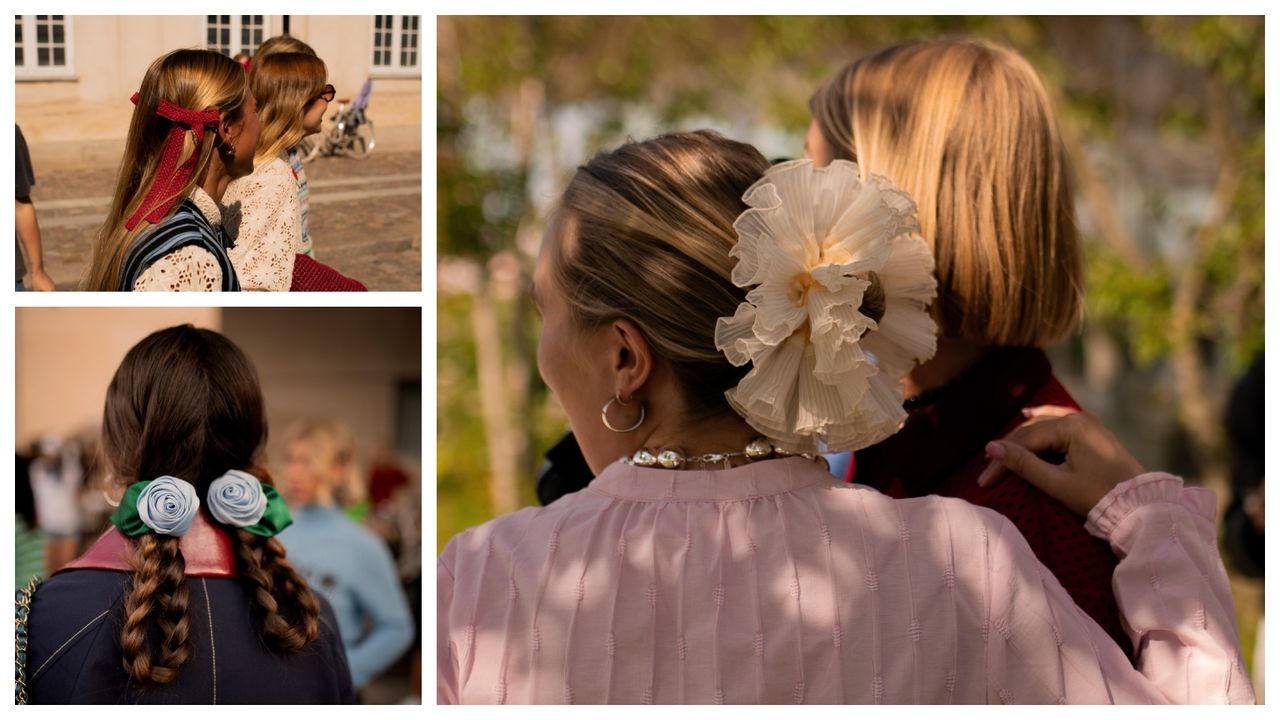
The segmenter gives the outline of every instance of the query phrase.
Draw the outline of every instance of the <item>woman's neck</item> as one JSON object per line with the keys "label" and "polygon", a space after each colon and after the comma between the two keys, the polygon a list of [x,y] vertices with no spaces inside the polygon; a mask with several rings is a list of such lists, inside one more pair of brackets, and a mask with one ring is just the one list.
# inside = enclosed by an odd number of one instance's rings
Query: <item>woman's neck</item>
{"label": "woman's neck", "polygon": [[687,457],[711,453],[741,452],[751,440],[762,435],[736,415],[694,423],[661,424],[645,437],[641,446],[656,452],[667,448],[676,449]]}
{"label": "woman's neck", "polygon": [[199,185],[215,202],[220,203],[228,185],[232,179],[226,171],[225,166],[220,159],[215,157],[209,166]]}
{"label": "woman's neck", "polygon": [[944,385],[983,358],[989,349],[987,345],[967,340],[939,337],[937,344],[937,350],[933,358],[919,365],[903,379],[904,393],[905,397],[915,397],[921,393]]}

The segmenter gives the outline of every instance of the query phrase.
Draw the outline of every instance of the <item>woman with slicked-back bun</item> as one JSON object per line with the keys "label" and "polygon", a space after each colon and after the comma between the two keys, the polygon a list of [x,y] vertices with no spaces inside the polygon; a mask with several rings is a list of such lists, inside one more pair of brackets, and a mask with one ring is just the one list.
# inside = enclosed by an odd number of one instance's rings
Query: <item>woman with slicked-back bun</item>
{"label": "woman with slicked-back bun", "polygon": [[107,390],[102,429],[103,455],[120,496],[109,530],[82,556],[41,584],[25,587],[26,664],[18,667],[18,701],[35,703],[335,703],[355,701],[334,614],[290,564],[276,534],[292,521],[261,460],[268,429],[256,371],[241,350],[219,333],[186,325],[154,332],[128,351]]}
{"label": "woman with slicked-back bun", "polygon": [[[1137,659],[1135,663],[1067,594],[1004,515],[949,497],[896,499],[833,479],[820,452],[864,449],[894,434],[904,418],[901,378],[935,352],[936,326],[928,311],[938,286],[914,201],[882,175],[865,176],[847,159],[821,167],[805,159],[771,165],[755,148],[708,131],[670,134],[601,152],[577,169],[548,224],[534,268],[531,294],[543,321],[536,355],[540,374],[562,406],[594,478],[588,487],[539,508],[526,508],[464,531],[450,540],[437,561],[437,698],[440,703],[686,704],[801,703],[1250,703],[1254,697],[1242,668],[1228,580],[1216,547],[1212,493],[1143,467],[1092,417],[1045,408],[1032,424],[988,448],[989,457],[1033,482],[1075,514],[1074,523],[1109,546],[1119,560],[1112,578]],[[1033,453],[1061,450],[1066,461],[1051,466]]]}

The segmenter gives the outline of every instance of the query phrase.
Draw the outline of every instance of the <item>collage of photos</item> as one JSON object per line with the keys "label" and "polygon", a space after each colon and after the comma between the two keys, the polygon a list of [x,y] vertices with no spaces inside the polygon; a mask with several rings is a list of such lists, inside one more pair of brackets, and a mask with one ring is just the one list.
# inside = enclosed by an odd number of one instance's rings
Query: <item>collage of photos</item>
{"label": "collage of photos", "polygon": [[[15,704],[324,704],[421,705],[423,695],[423,486],[433,478],[423,457],[423,145],[424,18],[417,15],[15,15],[15,292],[10,296],[14,475]],[[245,298],[187,292],[282,291]],[[346,291],[381,293],[358,301]]]}
{"label": "collage of photos", "polygon": [[[353,15],[325,2],[296,15],[14,15],[15,288],[0,319],[12,381],[0,434],[14,445],[15,705],[369,705],[375,713],[458,712],[450,705],[828,705],[973,705],[1265,704],[1265,16],[734,15],[757,7],[680,8],[684,15],[515,15],[446,0],[430,14]],[[434,587],[424,586],[425,535],[434,536]]]}

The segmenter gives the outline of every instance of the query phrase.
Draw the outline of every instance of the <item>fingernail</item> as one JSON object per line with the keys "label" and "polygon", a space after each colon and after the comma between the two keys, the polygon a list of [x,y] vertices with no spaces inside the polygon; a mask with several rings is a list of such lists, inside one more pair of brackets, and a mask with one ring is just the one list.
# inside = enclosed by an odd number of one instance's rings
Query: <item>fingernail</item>
{"label": "fingernail", "polygon": [[1006,454],[1005,448],[997,442],[993,441],[987,444],[985,448],[986,455],[994,460],[1001,461],[1005,458]]}
{"label": "fingernail", "polygon": [[981,472],[977,479],[977,485],[980,487],[984,487],[989,483],[994,463],[991,463]]}
{"label": "fingernail", "polygon": [[1032,413],[1030,408],[1022,408],[1020,411],[1024,417],[1032,417]]}

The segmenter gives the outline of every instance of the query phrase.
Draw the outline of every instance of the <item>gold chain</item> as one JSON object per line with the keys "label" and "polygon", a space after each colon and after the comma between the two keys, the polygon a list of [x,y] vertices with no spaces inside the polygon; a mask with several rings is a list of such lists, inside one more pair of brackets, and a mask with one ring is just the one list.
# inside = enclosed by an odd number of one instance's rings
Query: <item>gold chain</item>
{"label": "gold chain", "polygon": [[33,576],[23,588],[17,592],[15,600],[15,661],[16,671],[15,704],[24,705],[28,703],[27,682],[27,675],[26,671],[29,641],[30,606],[33,595],[42,580],[37,576]]}

